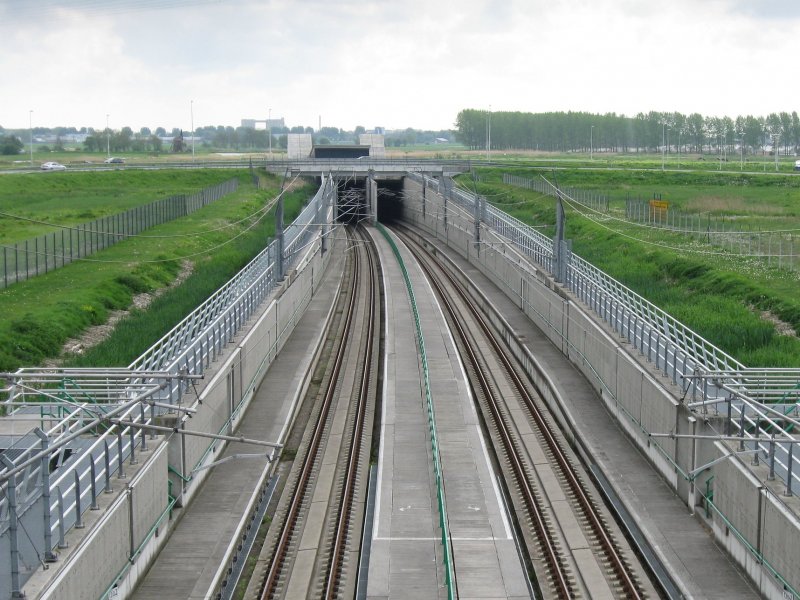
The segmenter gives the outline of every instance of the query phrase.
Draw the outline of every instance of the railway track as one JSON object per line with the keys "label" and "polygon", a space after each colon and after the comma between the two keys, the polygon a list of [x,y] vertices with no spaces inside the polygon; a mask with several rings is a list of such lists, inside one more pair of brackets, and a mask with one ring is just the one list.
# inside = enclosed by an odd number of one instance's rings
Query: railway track
{"label": "railway track", "polygon": [[434,288],[445,311],[468,374],[471,387],[489,433],[516,515],[517,523],[527,550],[527,564],[543,598],[642,598],[658,596],[635,555],[591,484],[589,478],[569,448],[537,394],[528,381],[518,375],[522,371],[464,289],[425,249],[408,236],[395,229],[417,259]]}
{"label": "railway track", "polygon": [[378,270],[374,250],[363,231],[349,229],[347,267],[333,323],[314,377],[314,384],[304,403],[308,419],[282,493],[246,593],[246,598],[352,598],[355,592],[376,399],[378,359],[380,348],[380,296]]}

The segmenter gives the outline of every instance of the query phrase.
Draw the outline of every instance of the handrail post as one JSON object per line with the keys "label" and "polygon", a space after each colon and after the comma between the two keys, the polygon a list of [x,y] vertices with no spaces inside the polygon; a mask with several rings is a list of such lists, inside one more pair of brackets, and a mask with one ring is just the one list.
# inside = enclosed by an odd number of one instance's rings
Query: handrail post
{"label": "handrail post", "polygon": [[118,471],[117,475],[118,479],[125,479],[126,477],[124,470],[123,444],[122,439],[122,434],[119,429],[116,434],[117,446],[117,453]]}
{"label": "handrail post", "polygon": [[91,501],[90,510],[98,510],[99,506],[97,502],[97,495],[96,472],[96,467],[94,455],[90,453],[90,466],[91,488]]}
{"label": "handrail post", "polygon": [[65,540],[65,525],[64,500],[61,488],[59,485],[56,489],[58,498],[59,520],[59,537],[58,548],[63,549],[69,547]]}
{"label": "handrail post", "polygon": [[107,440],[104,440],[104,455],[105,477],[105,483],[104,492],[107,494],[112,493],[113,489],[111,485],[110,471],[110,467],[111,463],[110,460],[109,445]]}
{"label": "handrail post", "polygon": [[[50,500],[50,455],[47,453],[42,456],[40,464],[41,472],[43,512],[44,562],[54,562],[58,559],[52,551],[52,524]],[[49,438],[47,434],[37,427],[34,432],[41,442],[41,450],[46,452],[49,447]]]}
{"label": "handrail post", "polygon": [[768,480],[773,481],[775,478],[775,453],[776,449],[775,436],[774,431],[771,435],[771,438],[769,448],[769,469]]}
{"label": "handrail post", "polygon": [[[18,525],[16,483],[16,475],[8,477],[6,494],[8,499],[9,525],[10,551],[11,593],[11,599],[25,598],[20,586],[19,559],[19,550],[17,533]],[[14,463],[3,454],[0,454],[0,463],[9,470],[14,469]]]}
{"label": "handrail post", "polygon": [[75,522],[74,527],[81,530],[84,526],[82,519],[81,491],[80,484],[80,476],[78,470],[76,469],[72,472],[74,473],[75,489]]}

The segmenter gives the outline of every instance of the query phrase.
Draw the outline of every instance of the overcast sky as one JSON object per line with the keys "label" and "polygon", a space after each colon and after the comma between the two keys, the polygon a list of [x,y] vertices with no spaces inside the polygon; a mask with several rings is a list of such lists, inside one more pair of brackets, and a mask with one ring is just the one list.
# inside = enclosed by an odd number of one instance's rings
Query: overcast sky
{"label": "overcast sky", "polygon": [[239,125],[241,118],[285,117],[287,125],[322,126],[451,129],[462,108],[525,111],[582,111],[631,115],[652,110],[730,116],[800,110],[798,54],[800,47],[800,0],[114,0],[0,0],[0,126],[27,129],[31,109],[33,126],[105,126],[107,113],[111,127],[191,127],[191,106],[195,125]]}

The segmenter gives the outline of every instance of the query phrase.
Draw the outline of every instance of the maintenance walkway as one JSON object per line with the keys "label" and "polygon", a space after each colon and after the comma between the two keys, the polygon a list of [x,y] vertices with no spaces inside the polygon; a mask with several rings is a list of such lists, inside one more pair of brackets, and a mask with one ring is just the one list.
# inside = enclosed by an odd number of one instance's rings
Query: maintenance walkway
{"label": "maintenance walkway", "polygon": [[[237,543],[236,530],[256,489],[267,460],[248,458],[226,462],[214,467],[196,498],[177,515],[180,519],[165,546],[132,597],[137,600],[187,599],[196,600],[212,597],[219,578],[223,563],[232,545]],[[328,315],[339,287],[343,264],[342,252],[335,252],[322,283],[315,291],[314,298],[280,353],[267,371],[236,433],[250,439],[283,442],[288,432],[294,407],[301,399],[305,381],[309,376],[315,351],[324,334]],[[228,445],[222,457],[256,452],[253,446],[235,442]]]}
{"label": "maintenance walkway", "polygon": [[[367,600],[390,598],[446,598],[443,552],[427,409],[411,305],[400,266],[385,238],[371,229],[380,254],[384,279],[387,319],[385,336],[386,360],[376,498],[367,589]],[[519,599],[531,597],[500,492],[497,487],[467,380],[449,329],[433,291],[408,250],[398,243],[411,280],[425,345],[444,480],[445,500],[458,593],[460,599]]]}

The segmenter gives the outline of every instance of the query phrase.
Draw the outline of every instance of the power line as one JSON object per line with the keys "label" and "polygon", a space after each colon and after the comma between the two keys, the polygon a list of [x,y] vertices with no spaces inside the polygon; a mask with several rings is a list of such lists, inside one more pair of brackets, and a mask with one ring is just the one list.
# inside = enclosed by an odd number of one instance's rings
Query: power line
{"label": "power line", "polygon": [[[183,260],[200,256],[205,255],[228,245],[247,233],[257,225],[267,216],[268,212],[264,211],[256,220],[243,230],[229,239],[210,248],[191,254],[164,259],[147,260],[134,258],[126,260],[107,260],[94,258],[80,257],[72,257],[70,262],[86,262],[104,264],[131,264],[132,262],[140,264],[155,264]],[[29,254],[60,258],[65,261],[69,257],[65,255],[57,255],[53,253],[35,252],[28,251]],[[273,199],[269,205],[271,207],[279,199],[283,192]],[[13,250],[15,248],[0,244],[0,248],[5,248]]]}
{"label": "power line", "polygon": [[[763,255],[741,254],[728,251],[721,252],[696,249],[685,246],[675,246],[665,243],[642,239],[637,237],[617,230],[612,228],[600,221],[592,218],[578,209],[575,202],[568,199],[568,197],[564,197],[563,200],[567,204],[581,216],[590,220],[601,227],[617,235],[643,244],[685,253],[703,255],[731,257],[745,257],[762,260],[770,257],[774,258],[789,257],[794,255],[779,255],[775,254]],[[660,228],[648,226],[648,228],[663,231],[673,231]],[[642,226],[639,224],[628,222],[623,220],[623,222],[636,226]]]}
{"label": "power line", "polygon": [[[183,234],[161,235],[125,234],[101,231],[94,229],[87,230],[79,227],[61,225],[3,212],[0,212],[0,217],[4,217],[8,218],[50,227],[61,230],[68,231],[88,232],[95,235],[124,238],[169,239],[187,237],[197,237],[209,233],[213,233],[236,226],[264,212],[268,212],[286,191],[286,189],[274,197],[264,206],[237,221],[229,223],[218,228],[203,230],[192,233]],[[290,182],[288,187],[294,183],[299,177],[299,174]]]}

